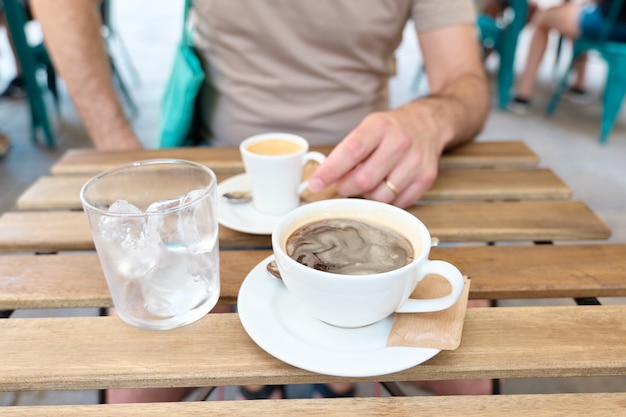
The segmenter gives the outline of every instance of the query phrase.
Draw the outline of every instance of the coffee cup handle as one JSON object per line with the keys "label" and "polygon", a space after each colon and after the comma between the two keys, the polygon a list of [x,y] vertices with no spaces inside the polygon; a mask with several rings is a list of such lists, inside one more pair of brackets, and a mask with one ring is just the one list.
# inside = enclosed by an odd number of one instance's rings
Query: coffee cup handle
{"label": "coffee cup handle", "polygon": [[[303,157],[303,166],[309,161],[315,161],[321,164],[326,158],[326,155],[315,151],[306,153]],[[308,187],[308,180],[301,182],[298,188],[298,195],[305,191]]]}
{"label": "coffee cup handle", "polygon": [[448,308],[455,304],[462,294],[464,287],[464,278],[458,269],[453,265],[447,262],[438,260],[428,260],[421,272],[422,278],[430,274],[438,275],[444,278],[451,284],[452,290],[448,295],[437,298],[429,299],[409,299],[399,306],[395,311],[399,313],[414,313],[440,311]]}

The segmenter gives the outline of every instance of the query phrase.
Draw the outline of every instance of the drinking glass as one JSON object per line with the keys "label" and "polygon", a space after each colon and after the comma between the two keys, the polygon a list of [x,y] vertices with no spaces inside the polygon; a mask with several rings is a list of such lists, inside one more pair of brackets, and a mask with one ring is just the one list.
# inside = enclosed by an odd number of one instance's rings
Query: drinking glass
{"label": "drinking glass", "polygon": [[207,167],[190,161],[166,159],[135,162],[108,170],[89,180],[81,189],[80,196],[88,221],[99,259],[118,315],[126,323],[144,329],[169,329],[192,323],[207,314],[216,304],[220,291],[218,225],[216,210],[216,195],[217,181],[214,172]]}

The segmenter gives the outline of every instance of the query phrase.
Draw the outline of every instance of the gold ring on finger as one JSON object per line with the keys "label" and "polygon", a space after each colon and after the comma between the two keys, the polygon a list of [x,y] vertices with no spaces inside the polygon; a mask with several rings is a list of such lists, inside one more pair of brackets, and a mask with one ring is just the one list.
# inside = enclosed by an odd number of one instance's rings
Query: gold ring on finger
{"label": "gold ring on finger", "polygon": [[398,190],[394,185],[395,184],[391,183],[387,178],[384,182],[384,183],[389,190],[391,190],[396,197],[399,195],[399,191]]}

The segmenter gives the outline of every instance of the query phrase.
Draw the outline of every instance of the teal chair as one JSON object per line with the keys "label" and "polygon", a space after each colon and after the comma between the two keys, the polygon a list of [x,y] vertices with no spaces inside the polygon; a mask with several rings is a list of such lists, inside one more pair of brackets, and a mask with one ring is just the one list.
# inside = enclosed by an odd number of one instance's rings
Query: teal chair
{"label": "teal chair", "polygon": [[478,15],[477,26],[480,42],[484,49],[490,49],[496,52],[499,57],[499,66],[497,75],[498,93],[498,107],[505,110],[509,102],[511,89],[513,84],[515,56],[519,35],[525,25],[528,11],[528,5],[527,0],[511,0],[509,6],[502,17],[495,19],[489,16],[482,14]]}
{"label": "teal chair", "polygon": [[47,147],[55,147],[55,139],[48,116],[42,89],[37,79],[37,71],[43,67],[47,74],[48,89],[52,92],[58,110],[58,94],[56,82],[56,74],[43,43],[32,47],[28,42],[24,30],[27,20],[25,9],[22,0],[2,0],[11,38],[14,44],[21,69],[29,104],[31,115],[32,139],[36,142],[38,128],[44,132]]}
{"label": "teal chair", "polygon": [[570,64],[557,86],[549,103],[546,111],[549,116],[553,115],[565,89],[575,60],[582,54],[591,50],[597,51],[607,63],[608,71],[607,77],[602,98],[603,107],[600,126],[599,141],[602,145],[606,143],[613,128],[616,119],[619,113],[626,90],[626,42],[617,42],[609,40],[609,35],[616,20],[624,0],[616,0],[612,4],[607,17],[607,23],[598,38],[580,37],[574,41],[572,59]]}

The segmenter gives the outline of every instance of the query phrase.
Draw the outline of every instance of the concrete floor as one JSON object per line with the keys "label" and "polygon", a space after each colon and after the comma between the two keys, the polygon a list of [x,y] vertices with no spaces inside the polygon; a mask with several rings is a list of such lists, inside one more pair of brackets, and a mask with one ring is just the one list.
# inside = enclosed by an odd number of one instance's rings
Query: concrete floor
{"label": "concrete floor", "polygon": [[[544,116],[544,109],[551,92],[555,39],[552,39],[540,76],[539,86],[531,113],[522,117],[494,109],[486,126],[477,140],[524,140],[540,157],[541,165],[550,168],[572,188],[574,199],[585,201],[607,224],[614,231],[608,242],[626,242],[626,178],[624,167],[626,159],[626,114],[623,110],[608,144],[604,146],[598,145],[597,138],[601,107],[598,101],[607,69],[598,57],[592,55],[589,66],[588,86],[597,99],[589,105],[579,106],[563,100],[555,116],[549,119]],[[123,76],[140,111],[133,119],[133,125],[147,148],[154,146],[157,128],[159,101],[180,27],[179,19],[182,1],[154,0],[136,0],[132,2],[114,2],[113,23],[119,37],[113,39],[112,48]],[[57,136],[57,146],[53,150],[31,140],[28,108],[25,101],[0,100],[0,129],[11,137],[13,145],[7,156],[0,160],[0,213],[14,209],[14,201],[36,178],[49,172],[49,167],[66,149],[92,146],[69,98],[62,88],[60,115],[55,118],[51,99],[49,105]],[[626,391],[626,378],[563,378],[559,379],[506,380],[503,386],[504,393],[529,393]],[[412,85],[419,58],[409,27],[405,40],[398,51],[398,76],[391,82],[392,104],[397,105],[415,96]],[[64,404],[95,403],[98,397],[96,391],[0,393],[0,405],[23,404]],[[9,81],[15,70],[9,57],[4,33],[0,33],[0,86]],[[16,314],[22,317],[61,315],[92,315],[97,313],[92,309],[70,310],[21,311]],[[516,66],[518,70],[523,65],[528,43],[528,31],[523,31]],[[358,392],[362,395],[380,394],[379,387],[360,383]],[[215,393],[212,398],[232,398],[237,391],[230,386]],[[310,387],[292,387],[291,394],[295,396],[310,395]],[[533,304],[573,303],[569,300],[540,300]],[[488,69],[493,70],[498,63],[495,57],[486,63]],[[36,26],[29,29],[32,40],[40,36]],[[623,298],[601,300],[605,303],[625,303]],[[141,76],[137,83],[133,78],[133,65]],[[512,300],[501,305],[516,305],[529,302]],[[132,60],[125,59],[124,51],[128,52]]]}

